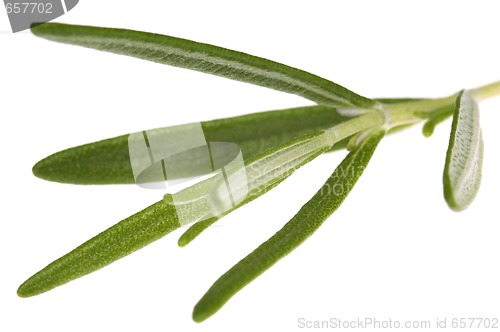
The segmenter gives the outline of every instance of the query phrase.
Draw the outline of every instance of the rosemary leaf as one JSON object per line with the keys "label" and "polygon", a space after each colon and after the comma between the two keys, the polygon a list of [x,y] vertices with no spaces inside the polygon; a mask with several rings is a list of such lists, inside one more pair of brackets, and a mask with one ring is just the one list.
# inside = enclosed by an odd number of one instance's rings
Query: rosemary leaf
{"label": "rosemary leaf", "polygon": [[36,35],[54,41],[71,44],[134,57],[155,62],[198,71],[228,78],[298,95],[322,105],[367,108],[371,108],[375,105],[375,101],[361,96],[335,83],[304,71],[269,60],[243,53],[211,45],[158,34],[122,29],[71,25],[55,23],[46,23],[32,28],[32,32]]}
{"label": "rosemary leaf", "polygon": [[[321,131],[347,121],[351,118],[338,113],[336,109],[323,106],[307,106],[301,107],[255,113],[234,117],[200,122],[207,142],[230,142],[238,145],[245,161],[249,160],[269,149],[283,144],[295,138]],[[75,184],[131,184],[135,182],[131,166],[128,143],[129,134],[67,149],[51,155],[38,162],[33,168],[33,173],[38,177],[50,181]],[[175,160],[181,164],[187,178],[204,174],[200,165],[203,161],[191,158]],[[192,124],[179,126],[158,128],[146,131],[154,135],[167,135],[174,130],[182,130],[182,128],[190,128]],[[376,99],[385,104],[400,104],[421,99]],[[349,137],[334,144],[331,151],[345,148]],[[167,180],[174,180],[179,178],[168,173]]]}
{"label": "rosemary leaf", "polygon": [[[221,173],[172,195],[172,203],[176,207],[181,225],[185,225],[196,221],[210,224],[223,216],[267,192],[283,181],[296,170],[328,149],[331,145],[324,131],[312,135],[308,135],[294,140],[283,145],[269,150],[245,164],[243,169],[239,166],[233,167],[229,166],[225,167],[225,177]],[[243,193],[243,195],[233,195],[241,198],[238,200],[230,200],[221,193],[227,193],[229,187],[232,194]],[[226,178],[235,178],[233,174],[241,174],[241,170],[245,176],[234,181],[228,187]]]}
{"label": "rosemary leaf", "polygon": [[479,109],[476,101],[465,90],[460,93],[456,99],[451,132],[449,144],[447,152],[443,177],[444,195],[446,201],[451,209],[455,211],[461,211],[467,208],[473,201],[480,187],[482,171],[483,149],[483,144],[479,120]]}
{"label": "rosemary leaf", "polygon": [[[335,109],[323,106],[309,106],[280,110],[263,112],[234,117],[203,122],[201,124],[207,142],[231,142],[238,145],[245,161],[249,160],[269,149],[284,144],[292,139],[317,132],[344,122],[351,118],[339,114]],[[76,147],[55,153],[40,161],[34,166],[33,172],[36,176],[49,181],[77,184],[120,184],[135,183],[130,161],[128,142],[129,134],[116,137]],[[200,168],[201,159],[176,160],[183,163],[184,177],[190,177],[201,175]],[[153,129],[147,132],[155,135],[164,135],[175,129],[189,128],[191,124],[179,126]],[[346,147],[347,138],[335,144],[332,149],[336,150]],[[177,179],[169,175],[168,180]]]}
{"label": "rosemary leaf", "polygon": [[250,254],[239,262],[216,281],[196,305],[193,312],[193,319],[198,322],[205,320],[219,310],[232,296],[297,247],[307,238],[339,207],[362,174],[378,144],[384,135],[384,131],[378,131],[365,139],[355,150],[349,153],[322,187],[300,210],[284,227]]}
{"label": "rosemary leaf", "polygon": [[[182,248],[192,241],[210,226],[226,215],[238,208],[248,203],[269,191],[286,179],[296,170],[327,150],[328,146],[319,145],[317,148],[310,149],[300,152],[301,146],[295,145],[292,141],[290,150],[282,152],[280,148],[271,149],[267,153],[271,158],[275,159],[279,158],[283,160],[283,152],[289,154],[285,159],[289,157],[289,161],[282,163],[281,161],[277,163],[272,160],[265,160],[265,158],[260,158],[253,160],[246,165],[247,170],[254,170],[249,174],[248,183],[248,193],[245,199],[232,208],[228,209],[223,213],[217,216],[211,216],[207,219],[202,219],[198,221],[185,231],[178,240],[178,245]],[[315,136],[309,136],[310,139]]]}
{"label": "rosemary leaf", "polygon": [[162,200],[127,218],[104,231],[81,245],[72,251],[51,263],[23,283],[18,289],[17,294],[21,297],[28,297],[40,294],[97,270],[149,244],[180,227],[174,207]]}

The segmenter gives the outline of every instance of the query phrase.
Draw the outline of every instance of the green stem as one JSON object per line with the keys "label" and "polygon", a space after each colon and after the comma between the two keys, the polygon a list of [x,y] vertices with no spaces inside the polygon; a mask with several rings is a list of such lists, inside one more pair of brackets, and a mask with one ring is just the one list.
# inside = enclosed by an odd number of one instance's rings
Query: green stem
{"label": "green stem", "polygon": [[366,130],[382,126],[385,122],[385,117],[383,113],[376,111],[371,111],[345,122],[337,125],[326,130],[325,140],[326,138],[331,146],[332,146],[339,141],[345,138]]}
{"label": "green stem", "polygon": [[490,84],[486,85],[473,89],[469,90],[469,94],[477,101],[481,101],[489,98],[499,96],[500,94],[500,81],[498,81]]}
{"label": "green stem", "polygon": [[443,107],[454,104],[456,98],[456,94],[447,97],[435,99],[412,100],[399,103],[378,103],[375,111],[370,111],[351,120],[339,124],[326,130],[329,143],[333,144],[345,138],[367,130],[383,127],[388,130],[392,128],[416,124],[428,118],[432,118],[436,114],[442,111]]}
{"label": "green stem", "polygon": [[426,99],[394,104],[384,104],[382,109],[386,112],[388,119],[388,123],[390,127],[419,123],[423,119],[432,118],[436,113],[441,111],[443,107],[454,104],[457,94],[453,94],[453,95],[446,97],[435,99]]}

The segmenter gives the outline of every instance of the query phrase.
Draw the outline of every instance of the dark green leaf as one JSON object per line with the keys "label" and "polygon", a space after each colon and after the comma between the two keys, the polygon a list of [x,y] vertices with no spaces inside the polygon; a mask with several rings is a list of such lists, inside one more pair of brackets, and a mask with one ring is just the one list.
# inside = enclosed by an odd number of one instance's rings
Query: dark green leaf
{"label": "dark green leaf", "polygon": [[193,319],[198,322],[205,320],[221,308],[231,297],[270,267],[297,247],[317,229],[342,203],[361,175],[368,163],[377,145],[384,135],[384,132],[377,132],[370,136],[359,145],[357,149],[349,153],[323,186],[310,201],[303,206],[300,210],[284,227],[268,240],[262,244],[254,251],[238,263],[215,282],[194,308]]}
{"label": "dark green leaf", "polygon": [[17,294],[22,297],[28,297],[40,294],[97,270],[153,242],[181,226],[180,225],[174,207],[166,201],[162,200],[114,225],[81,245],[72,251],[53,262],[24,282],[18,289]]}
{"label": "dark green leaf", "polygon": [[[208,142],[231,142],[237,144],[240,148],[245,162],[269,149],[283,144],[295,138],[314,133],[346,121],[350,119],[337,113],[334,109],[322,106],[309,106],[289,109],[256,113],[230,118],[201,122],[202,129]],[[135,182],[131,167],[128,143],[129,134],[72,148],[56,153],[40,161],[34,166],[33,171],[36,176],[49,181],[78,184],[118,184]],[[185,178],[203,174],[200,160],[189,158],[176,161],[183,164],[181,168],[185,170]],[[175,128],[179,130],[183,126],[176,126],[147,130],[153,134],[162,135],[169,133]],[[340,149],[345,147],[347,139],[334,145],[333,149]],[[176,178],[169,176],[169,181]],[[186,129],[191,125],[185,125]]]}
{"label": "dark green leaf", "polygon": [[47,23],[31,29],[35,35],[54,41],[82,46],[143,59],[159,63],[190,69],[249,83],[285,92],[296,94],[322,105],[371,108],[376,104],[373,100],[361,96],[335,83],[304,71],[262,58],[239,52],[211,45],[158,34],[122,29],[82,26],[53,23]]}

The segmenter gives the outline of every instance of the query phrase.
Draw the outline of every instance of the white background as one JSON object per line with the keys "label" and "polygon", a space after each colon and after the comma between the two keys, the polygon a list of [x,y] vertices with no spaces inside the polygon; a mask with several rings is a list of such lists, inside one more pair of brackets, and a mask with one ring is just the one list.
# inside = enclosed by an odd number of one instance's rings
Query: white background
{"label": "white background", "polygon": [[[144,129],[310,104],[302,98],[208,75],[39,39],[28,33],[10,34],[6,14],[0,9],[0,141],[1,155],[0,304],[0,331],[291,331],[298,330],[298,319],[319,320],[373,317],[382,320],[430,320],[466,317],[500,318],[499,218],[498,201],[500,158],[500,98],[481,103],[485,156],[482,188],[471,208],[460,214],[449,211],[442,197],[441,178],[451,121],[444,122],[430,139],[422,137],[419,126],[384,139],[361,180],[341,208],[308,241],[236,295],[222,310],[202,324],[191,322],[192,307],[217,277],[284,225],[328,177],[345,153],[322,155],[269,194],[229,215],[184,249],[175,245],[182,229],[97,272],[42,295],[27,299],[16,298],[16,288],[29,276],[95,234],[162,198],[162,192],[131,186],[76,186],[46,182],[31,175],[31,168],[38,160],[65,148]],[[439,97],[500,79],[499,8],[498,1],[251,1],[111,1],[83,0],[58,22],[128,28],[167,34],[222,46],[273,59],[318,74],[369,97]]]}

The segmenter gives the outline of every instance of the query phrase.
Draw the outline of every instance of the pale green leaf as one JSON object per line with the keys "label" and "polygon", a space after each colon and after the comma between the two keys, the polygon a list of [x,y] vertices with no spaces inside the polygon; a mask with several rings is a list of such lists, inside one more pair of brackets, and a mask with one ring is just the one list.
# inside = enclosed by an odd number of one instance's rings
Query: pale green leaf
{"label": "pale green leaf", "polygon": [[[311,135],[305,136],[269,150],[244,164],[244,169],[228,166],[224,167],[224,175],[220,173],[213,177],[172,195],[171,203],[175,205],[181,225],[199,221],[210,224],[237,208],[249,202],[267,192],[288,177],[296,170],[330,148],[331,144],[326,138],[325,131]],[[229,187],[225,178],[230,178],[239,173],[244,170],[245,177],[232,181]],[[233,196],[242,198],[238,200],[230,200],[218,191],[226,192],[227,186]],[[180,243],[186,244],[190,241]]]}
{"label": "pale green leaf", "polygon": [[443,176],[444,194],[446,200],[451,209],[458,211],[466,209],[474,199],[479,189],[481,180],[482,171],[483,149],[483,144],[479,120],[479,109],[476,101],[469,95],[467,91],[462,91],[457,97],[454,109],[452,127]]}

